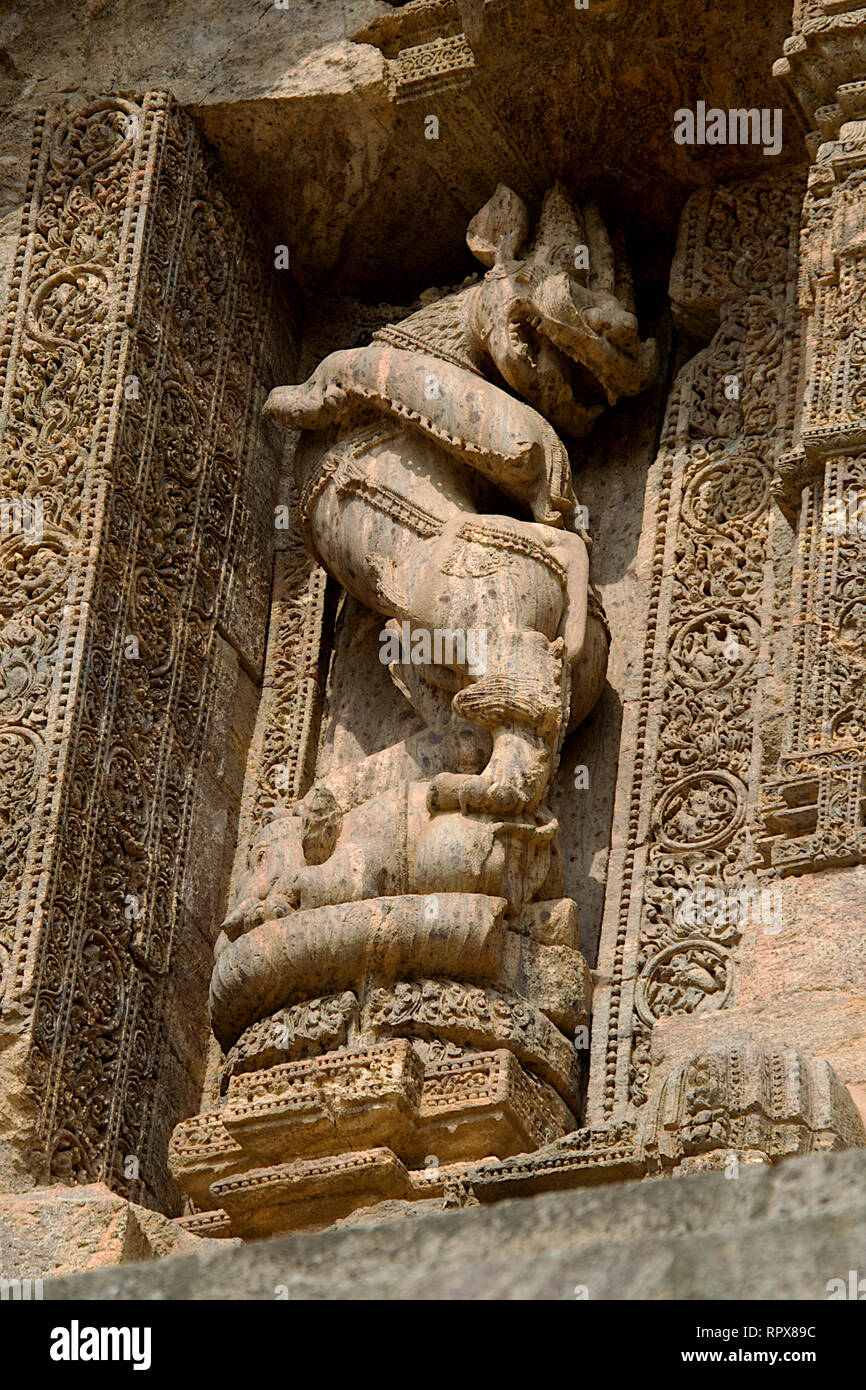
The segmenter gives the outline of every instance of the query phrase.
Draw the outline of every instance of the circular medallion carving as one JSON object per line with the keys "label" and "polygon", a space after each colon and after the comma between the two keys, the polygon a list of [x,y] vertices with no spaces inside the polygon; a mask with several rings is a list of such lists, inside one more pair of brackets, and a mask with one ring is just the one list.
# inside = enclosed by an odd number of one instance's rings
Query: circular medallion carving
{"label": "circular medallion carving", "polygon": [[845,647],[861,650],[866,640],[866,601],[860,598],[855,598],[847,603],[838,616],[836,624],[840,643]]}
{"label": "circular medallion carving", "polygon": [[132,153],[141,130],[143,111],[139,105],[128,99],[114,96],[96,99],[58,124],[52,140],[52,164],[57,171],[71,177],[87,172],[89,177],[118,163]]}
{"label": "circular medallion carving", "polygon": [[831,720],[830,731],[831,737],[851,742],[862,743],[866,735],[866,708],[852,704],[848,704]]}
{"label": "circular medallion carving", "polygon": [[13,531],[0,540],[0,616],[10,618],[19,615],[25,610],[41,607],[69,581],[68,560],[73,538],[56,528],[38,523],[30,527],[28,518],[28,527]]}
{"label": "circular medallion carving", "polygon": [[670,664],[673,672],[682,683],[695,690],[721,689],[739,680],[751,667],[756,657],[760,634],[759,624],[751,615],[720,607],[700,614],[691,619],[678,630],[671,643]]}
{"label": "circular medallion carving", "polygon": [[770,473],[761,460],[753,455],[740,458],[729,457],[707,464],[698,471],[687,488],[682,505],[682,517],[689,525],[699,530],[723,531],[733,524],[742,525],[756,519],[766,508],[770,495]]}
{"label": "circular medallion carving", "polygon": [[745,787],[739,779],[724,771],[696,771],[680,779],[666,791],[656,807],[653,820],[658,840],[667,848],[675,851],[716,846],[727,843],[742,823],[745,806]]}
{"label": "circular medallion carving", "polygon": [[727,1003],[734,982],[729,957],[723,948],[713,941],[691,938],[669,946],[659,952],[648,961],[637,983],[635,1006],[640,1019],[650,1027],[661,1017],[719,1010]]}

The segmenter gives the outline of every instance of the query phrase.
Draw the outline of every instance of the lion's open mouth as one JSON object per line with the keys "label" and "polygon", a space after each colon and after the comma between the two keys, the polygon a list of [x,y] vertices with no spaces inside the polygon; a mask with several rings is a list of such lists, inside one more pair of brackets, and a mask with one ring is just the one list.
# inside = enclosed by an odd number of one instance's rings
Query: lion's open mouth
{"label": "lion's open mouth", "polygon": [[635,394],[644,389],[655,371],[656,349],[651,339],[642,343],[635,337],[634,349],[622,345],[605,332],[598,332],[580,317],[577,324],[566,323],[554,316],[545,313],[532,315],[526,320],[533,330],[567,366],[562,373],[571,382],[575,400],[588,405],[601,402],[612,404],[621,396]]}
{"label": "lion's open mouth", "polygon": [[573,331],[535,313],[510,318],[508,325],[509,342],[513,352],[534,371],[552,381],[558,377],[577,403],[585,407],[602,406],[608,401],[608,394],[603,383],[590,367],[576,355],[579,346],[585,350],[592,337],[591,330]]}

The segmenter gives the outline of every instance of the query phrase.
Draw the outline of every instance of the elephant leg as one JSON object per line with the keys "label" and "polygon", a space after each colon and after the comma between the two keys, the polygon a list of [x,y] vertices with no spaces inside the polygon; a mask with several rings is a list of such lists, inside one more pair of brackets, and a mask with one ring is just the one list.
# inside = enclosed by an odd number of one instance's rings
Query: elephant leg
{"label": "elephant leg", "polygon": [[543,798],[553,772],[568,717],[569,669],[564,641],[557,639],[551,642],[540,632],[512,629],[499,632],[484,676],[466,685],[453,699],[456,714],[489,731],[493,748],[484,770],[459,779],[452,777],[434,779],[429,800],[432,808],[444,809],[455,802],[463,812],[513,815],[533,811]]}
{"label": "elephant leg", "polygon": [[547,789],[568,719],[570,675],[567,642],[558,636],[567,609],[566,594],[567,570],[538,528],[506,518],[485,517],[449,525],[429,571],[418,575],[411,594],[412,621],[429,629],[444,626],[464,635],[468,651],[470,630],[475,630],[474,660],[441,671],[431,668],[430,677],[453,691],[452,710],[458,719],[488,733],[492,750],[482,770],[441,774],[432,781],[428,803],[431,810],[460,809],[465,813],[509,815],[535,810]]}

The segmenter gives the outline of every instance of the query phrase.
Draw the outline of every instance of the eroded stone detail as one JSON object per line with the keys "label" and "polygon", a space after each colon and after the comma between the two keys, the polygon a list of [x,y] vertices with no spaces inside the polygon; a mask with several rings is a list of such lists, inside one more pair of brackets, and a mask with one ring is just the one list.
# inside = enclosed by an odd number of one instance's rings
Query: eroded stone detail
{"label": "eroded stone detail", "polygon": [[679,1173],[722,1167],[735,1171],[737,1163],[767,1163],[792,1154],[866,1146],[863,1124],[849,1093],[826,1062],[786,1049],[764,1047],[751,1039],[733,1037],[725,1047],[704,1051],[673,1069],[665,1079],[644,1133],[645,1154],[651,1167]]}

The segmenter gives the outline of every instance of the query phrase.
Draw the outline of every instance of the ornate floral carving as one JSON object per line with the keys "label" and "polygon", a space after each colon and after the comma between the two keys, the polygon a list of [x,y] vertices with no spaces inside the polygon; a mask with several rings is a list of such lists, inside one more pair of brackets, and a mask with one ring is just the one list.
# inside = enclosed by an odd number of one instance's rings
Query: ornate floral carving
{"label": "ornate floral carving", "polygon": [[[209,168],[193,127],[162,95],[144,99],[105,98],[37,120],[32,180],[2,346],[2,467],[6,494],[31,507],[0,545],[0,777],[9,816],[1,827],[0,936],[5,961],[3,1008],[9,1015],[32,1014],[31,1084],[38,1094],[41,1145],[48,1174],[65,1181],[103,1179],[134,1194],[169,1201],[152,1103],[170,1003],[165,979],[181,920],[192,808],[213,699],[217,623],[228,623],[235,552],[242,540],[244,481],[257,469],[274,469],[261,461],[259,410],[267,388],[268,298],[249,230]],[[125,1155],[137,1157],[140,1182],[122,1171]]]}
{"label": "ornate floral carving", "polygon": [[790,475],[781,490],[783,502],[796,517],[797,545],[793,589],[793,649],[790,711],[777,774],[764,788],[761,851],[782,873],[806,872],[819,867],[866,861],[866,758],[863,751],[866,710],[864,571],[866,560],[866,342],[861,325],[866,276],[862,247],[866,220],[866,142],[863,137],[866,84],[844,80],[843,68],[866,33],[861,17],[839,15],[805,23],[803,43],[788,75],[796,88],[815,57],[814,37],[828,41],[827,63],[820,68],[822,84],[834,75],[838,85],[813,114],[822,129],[803,210],[799,302],[808,324],[806,382],[799,426],[801,443],[790,459]]}
{"label": "ornate floral carving", "polygon": [[599,1120],[626,1113],[646,1100],[650,1029],[660,1016],[722,1008],[732,995],[741,922],[735,913],[702,919],[677,912],[678,896],[703,889],[736,896],[761,864],[752,840],[755,806],[755,736],[761,651],[772,617],[767,594],[768,520],[774,469],[792,430],[798,337],[792,297],[801,188],[796,177],[763,179],[695,195],[684,214],[672,279],[672,295],[682,323],[712,341],[681,372],[673,391],[654,479],[656,543],[640,710],[636,720],[625,814],[629,841],[613,860],[600,963],[612,980],[596,1019],[590,1087],[590,1117]]}

